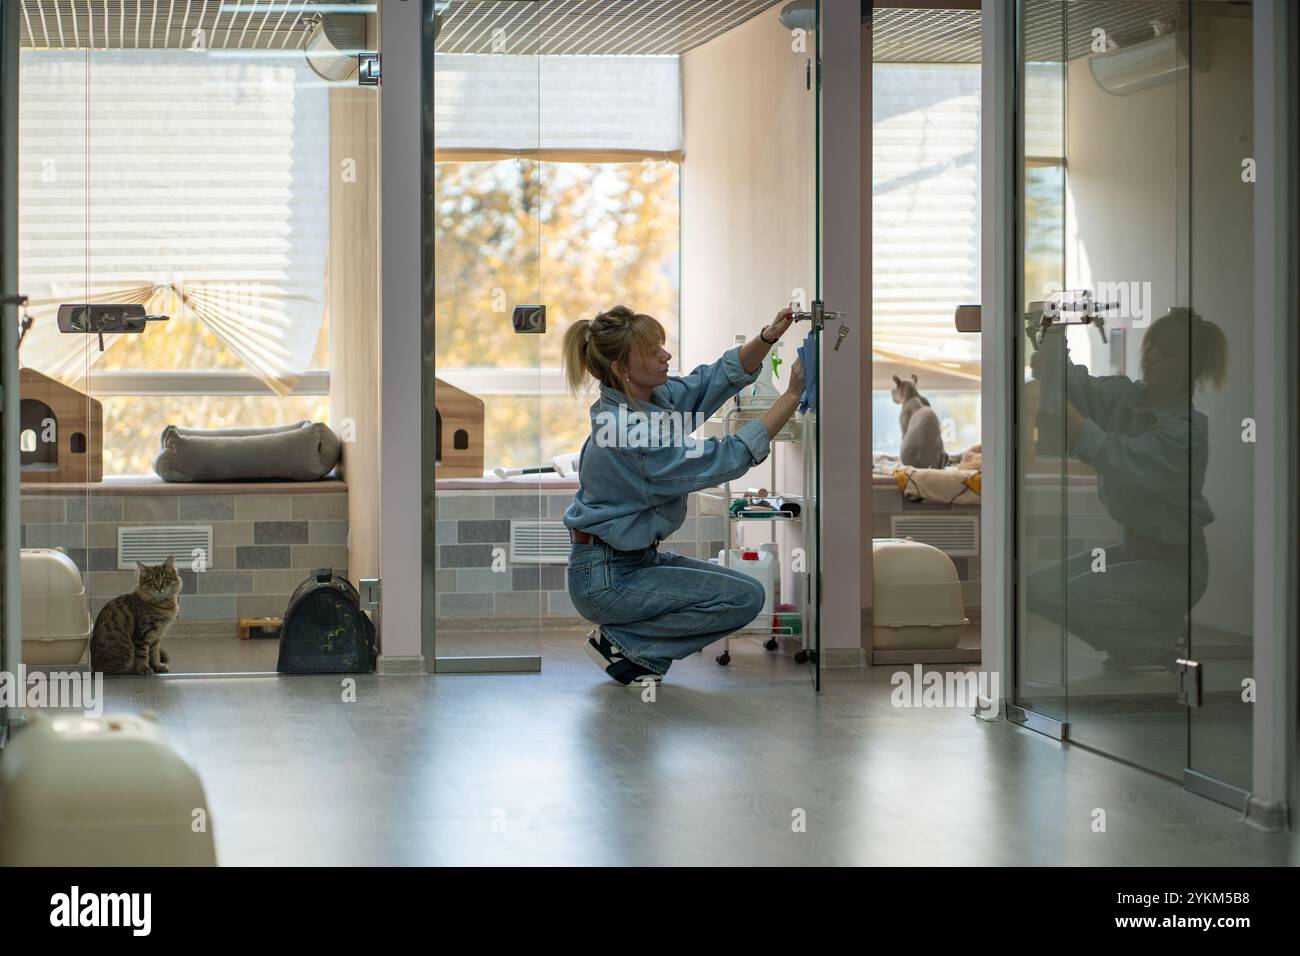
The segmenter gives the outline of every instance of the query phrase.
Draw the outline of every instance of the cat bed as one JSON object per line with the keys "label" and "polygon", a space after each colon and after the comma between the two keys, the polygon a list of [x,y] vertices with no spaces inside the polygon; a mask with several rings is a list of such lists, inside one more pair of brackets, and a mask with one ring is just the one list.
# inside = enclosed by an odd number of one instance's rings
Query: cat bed
{"label": "cat bed", "polygon": [[982,486],[982,474],[978,470],[914,468],[910,466],[902,466],[894,472],[894,478],[904,498],[915,501],[925,501],[948,505],[971,505],[979,503]]}
{"label": "cat bed", "polygon": [[266,428],[190,429],[168,424],[161,434],[161,448],[154,462],[154,471],[166,482],[216,482],[246,480],[314,481],[324,477],[338,464],[342,443],[327,425],[305,421]]}
{"label": "cat bed", "polygon": [[938,548],[909,539],[882,538],[873,540],[873,647],[878,650],[917,649],[949,649],[957,647],[968,621],[965,615],[959,576],[952,559]]}
{"label": "cat bed", "polygon": [[176,752],[154,720],[136,715],[106,715],[94,718],[73,714],[48,715],[29,711],[31,724],[15,733],[0,764],[0,866],[122,867],[129,866],[216,866],[213,825],[200,778],[194,768]]}
{"label": "cat bed", "polygon": [[33,666],[75,666],[83,659],[90,640],[92,625],[80,572],[70,557],[54,549],[21,549],[20,556],[22,599],[22,663]]}

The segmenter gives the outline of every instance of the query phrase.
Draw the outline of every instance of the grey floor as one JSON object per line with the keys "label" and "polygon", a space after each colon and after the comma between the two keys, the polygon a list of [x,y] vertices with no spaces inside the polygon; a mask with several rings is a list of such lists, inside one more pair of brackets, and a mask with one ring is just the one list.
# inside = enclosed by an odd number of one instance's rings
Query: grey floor
{"label": "grey floor", "polygon": [[[206,786],[220,862],[225,865],[300,864],[846,864],[1247,865],[1291,862],[1292,837],[1259,832],[1238,821],[1238,814],[1156,776],[1003,722],[976,721],[967,711],[894,708],[890,701],[892,667],[830,673],[822,695],[814,695],[806,668],[751,641],[735,642],[731,667],[719,668],[710,653],[679,663],[653,702],[607,681],[579,650],[580,632],[543,634],[544,670],[530,675],[359,678],[357,702],[345,703],[337,677],[109,678],[108,710],[154,710],[173,741],[196,765]],[[1106,832],[1093,832],[1094,809],[1105,810]]]}

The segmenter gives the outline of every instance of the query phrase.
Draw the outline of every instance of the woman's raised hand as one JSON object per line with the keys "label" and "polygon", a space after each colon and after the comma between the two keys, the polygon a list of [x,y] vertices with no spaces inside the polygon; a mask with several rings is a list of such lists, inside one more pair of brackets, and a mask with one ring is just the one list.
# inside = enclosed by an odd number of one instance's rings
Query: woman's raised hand
{"label": "woman's raised hand", "polygon": [[765,327],[763,333],[764,337],[774,342],[781,337],[793,322],[793,307],[788,307],[781,310],[771,324]]}

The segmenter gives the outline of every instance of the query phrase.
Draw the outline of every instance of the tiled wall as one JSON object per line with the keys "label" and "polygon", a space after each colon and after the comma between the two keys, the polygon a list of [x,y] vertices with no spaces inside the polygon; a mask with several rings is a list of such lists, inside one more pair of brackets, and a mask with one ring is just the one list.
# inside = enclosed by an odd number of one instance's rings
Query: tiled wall
{"label": "tiled wall", "polygon": [[[908,512],[965,514],[978,515],[980,511],[979,505],[946,505],[929,502],[915,502],[905,498],[892,483],[887,486],[880,484],[873,486],[873,537],[882,538],[892,536],[891,521],[893,515]],[[963,603],[968,610],[980,608],[981,557],[953,557],[962,586]]]}
{"label": "tiled wall", "polygon": [[181,599],[181,621],[235,620],[240,617],[282,617],[292,591],[317,567],[331,566],[345,575],[347,566],[347,492],[299,494],[64,496],[24,495],[22,501],[22,547],[62,547],[83,572],[92,616],[111,598],[134,588],[135,572],[117,569],[117,529],[123,525],[212,525],[213,553],[208,569],[196,573],[178,559],[184,584]]}
{"label": "tiled wall", "polygon": [[[1060,483],[1049,480],[1039,484],[1031,484],[1024,489],[1022,520],[1026,537],[1026,573],[1030,573],[1074,554],[1114,544],[1121,540],[1123,529],[1105,510],[1098,497],[1095,482],[1077,481],[1066,485],[1063,499]],[[1062,522],[1062,513],[1068,517]]]}
{"label": "tiled wall", "polygon": [[[436,542],[438,549],[437,585],[440,616],[480,618],[498,616],[578,616],[567,593],[565,564],[509,564],[510,519],[559,519],[574,497],[572,492],[543,494],[505,494],[488,491],[451,491],[436,494]],[[681,529],[660,546],[690,556],[697,556],[695,537],[699,521],[704,557],[716,556],[723,546],[723,502],[690,494],[686,519]],[[507,570],[499,573],[491,569],[493,549],[503,548],[507,556]]]}
{"label": "tiled wall", "polygon": [[[438,614],[445,617],[478,618],[501,616],[576,616],[567,592],[564,564],[508,564],[505,572],[494,572],[491,567],[493,549],[504,548],[508,559],[510,519],[560,518],[572,500],[572,492],[539,495],[505,494],[488,491],[452,491],[437,494]],[[691,495],[688,500],[688,515],[682,528],[661,546],[691,556],[710,558],[721,550],[724,531],[721,499]],[[926,509],[978,515],[979,506],[948,506],[906,501],[894,486],[874,488],[873,536],[886,537],[891,535],[890,515],[906,511]],[[953,558],[962,584],[964,603],[969,610],[980,607],[980,557]],[[702,555],[696,555],[696,523],[701,521]]]}

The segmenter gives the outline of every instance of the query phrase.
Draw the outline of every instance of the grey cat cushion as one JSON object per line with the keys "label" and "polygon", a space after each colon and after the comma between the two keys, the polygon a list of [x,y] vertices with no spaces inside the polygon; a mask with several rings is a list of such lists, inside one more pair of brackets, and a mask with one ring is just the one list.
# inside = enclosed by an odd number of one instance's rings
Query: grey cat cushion
{"label": "grey cat cushion", "polygon": [[338,464],[341,448],[340,440],[326,424],[305,421],[266,428],[191,429],[170,425],[162,431],[160,451],[154,462],[154,470],[165,482],[212,482],[246,480],[282,480],[311,481],[324,477]]}

